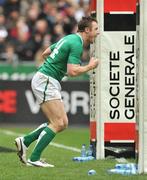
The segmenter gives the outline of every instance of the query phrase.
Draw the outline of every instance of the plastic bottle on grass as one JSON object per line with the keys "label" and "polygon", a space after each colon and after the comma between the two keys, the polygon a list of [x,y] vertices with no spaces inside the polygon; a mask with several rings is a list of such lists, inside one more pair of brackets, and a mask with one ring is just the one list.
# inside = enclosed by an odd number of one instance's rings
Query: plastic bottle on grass
{"label": "plastic bottle on grass", "polygon": [[81,150],[81,157],[86,157],[86,146],[87,145],[83,144]]}
{"label": "plastic bottle on grass", "polygon": [[87,156],[92,156],[93,155],[93,151],[92,146],[90,143],[88,150],[87,151]]}
{"label": "plastic bottle on grass", "polygon": [[109,172],[107,173],[112,174],[116,174],[127,175],[131,175],[132,174],[130,169],[111,169],[107,171]]}
{"label": "plastic bottle on grass", "polygon": [[91,175],[95,175],[96,173],[97,172],[93,169],[89,170],[88,173],[89,177]]}
{"label": "plastic bottle on grass", "polygon": [[108,170],[108,173],[112,174],[116,174],[129,175],[133,175],[137,174],[138,171],[137,166],[136,164],[132,163],[129,163],[125,164],[117,164],[115,165],[115,169],[112,169]]}
{"label": "plastic bottle on grass", "polygon": [[115,167],[117,169],[130,169],[130,164],[124,164],[126,163],[122,164],[124,163],[120,164],[116,164]]}
{"label": "plastic bottle on grass", "polygon": [[117,164],[115,165],[115,169],[120,169],[131,170],[131,174],[137,174],[137,165],[133,163],[129,163],[125,164]]}

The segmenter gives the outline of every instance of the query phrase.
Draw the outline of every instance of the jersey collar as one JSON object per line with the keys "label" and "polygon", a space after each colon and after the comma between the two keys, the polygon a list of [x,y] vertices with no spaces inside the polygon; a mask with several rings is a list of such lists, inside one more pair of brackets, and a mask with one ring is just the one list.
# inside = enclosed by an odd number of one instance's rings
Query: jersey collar
{"label": "jersey collar", "polygon": [[83,46],[83,40],[80,34],[78,33],[75,34],[78,35],[80,38]]}

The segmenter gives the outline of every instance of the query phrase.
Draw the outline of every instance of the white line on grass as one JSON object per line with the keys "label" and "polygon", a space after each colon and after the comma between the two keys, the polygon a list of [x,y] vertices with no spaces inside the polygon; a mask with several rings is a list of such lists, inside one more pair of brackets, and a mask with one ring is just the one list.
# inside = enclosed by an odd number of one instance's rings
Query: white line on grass
{"label": "white line on grass", "polygon": [[[69,146],[66,146],[62,144],[54,143],[50,142],[52,143],[49,144],[55,147],[64,149],[76,152],[80,152],[81,150],[77,148]],[[1,128],[0,133],[6,134],[4,135],[15,136],[24,136],[24,134],[18,133],[8,130],[2,130]],[[115,160],[119,163],[128,163],[128,161],[124,158],[115,158]]]}
{"label": "white line on grass", "polygon": [[[80,149],[74,147],[68,146],[61,144],[51,142],[50,145],[52,145],[52,146],[64,149],[76,152],[80,152]],[[24,136],[24,134],[18,133],[12,131],[6,130],[0,130],[0,133],[2,133],[6,135],[15,136]]]}

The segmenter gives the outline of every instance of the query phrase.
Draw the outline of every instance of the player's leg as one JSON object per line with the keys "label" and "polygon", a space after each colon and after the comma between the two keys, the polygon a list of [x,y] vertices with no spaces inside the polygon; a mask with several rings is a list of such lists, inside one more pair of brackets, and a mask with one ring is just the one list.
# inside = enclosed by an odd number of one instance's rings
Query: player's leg
{"label": "player's leg", "polygon": [[36,166],[49,167],[45,165],[40,161],[40,158],[43,151],[51,141],[52,141],[56,134],[57,133],[63,130],[67,127],[68,123],[68,119],[65,111],[64,108],[63,102],[59,99],[60,100],[52,100],[44,102],[41,106],[41,108],[44,113],[47,117],[49,121],[49,125],[42,131],[39,137],[35,147],[33,151],[29,160],[28,159],[28,163]]}
{"label": "player's leg", "polygon": [[36,138],[37,140],[40,134],[43,130],[44,129],[48,126],[48,123],[44,123],[42,124],[36,129],[23,137],[19,137],[15,139],[15,144],[17,148],[17,152],[19,153],[17,153],[19,157],[21,162],[26,163],[26,152],[30,144],[36,140]]}
{"label": "player's leg", "polygon": [[44,123],[42,124],[38,127],[36,128],[38,129],[36,129],[23,137],[24,141],[24,143],[27,147],[33,142],[37,139],[38,139],[38,138],[40,134],[48,125],[48,123]]}
{"label": "player's leg", "polygon": [[[26,163],[26,152],[29,145],[38,138],[40,134],[45,127],[49,124],[45,123],[41,125],[37,128],[37,129],[27,135],[23,137],[19,137],[15,139],[15,143],[17,148],[18,153],[17,154],[19,157],[21,161],[21,162]],[[39,104],[43,101],[44,91],[44,90],[46,86],[46,82],[48,82],[48,77],[45,76],[39,73],[36,73],[33,78],[31,83],[32,87],[32,89],[35,95],[37,100],[39,103]]]}

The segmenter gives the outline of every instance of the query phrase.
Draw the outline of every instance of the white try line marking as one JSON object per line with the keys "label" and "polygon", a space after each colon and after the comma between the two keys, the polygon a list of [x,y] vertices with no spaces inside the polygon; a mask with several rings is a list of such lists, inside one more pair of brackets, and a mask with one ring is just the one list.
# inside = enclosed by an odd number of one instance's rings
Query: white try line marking
{"label": "white try line marking", "polygon": [[[77,148],[69,146],[68,146],[61,144],[51,142],[50,145],[52,145],[52,146],[64,149],[76,152],[80,152],[81,150]],[[17,137],[18,136],[24,136],[24,134],[17,133],[12,131],[6,130],[2,130],[1,128],[0,133],[6,134],[4,135],[15,136]]]}

